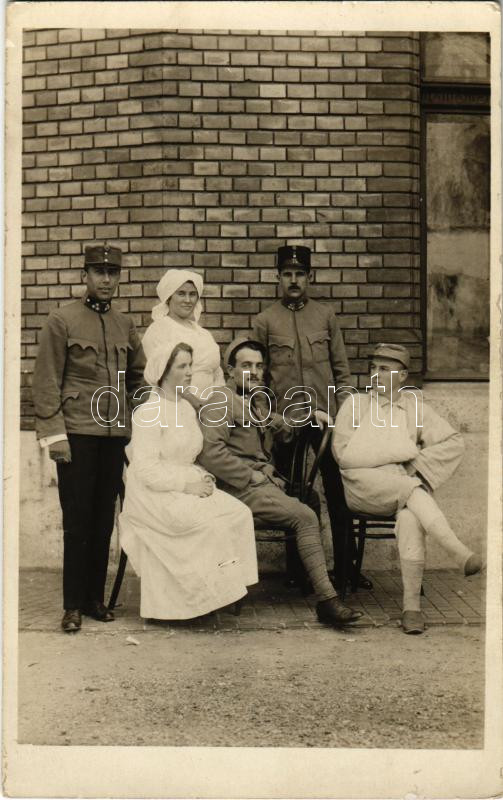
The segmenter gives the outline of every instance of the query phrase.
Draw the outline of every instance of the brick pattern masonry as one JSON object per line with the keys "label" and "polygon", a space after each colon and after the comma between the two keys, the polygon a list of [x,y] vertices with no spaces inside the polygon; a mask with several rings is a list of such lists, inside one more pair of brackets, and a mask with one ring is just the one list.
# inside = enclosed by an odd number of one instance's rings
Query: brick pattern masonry
{"label": "brick pattern masonry", "polygon": [[344,33],[219,31],[75,30],[25,31],[24,62],[22,340],[22,427],[33,428],[30,386],[39,330],[50,310],[81,292],[79,269],[84,245],[98,240],[119,244],[127,254],[117,305],[132,315],[141,331],[148,325],[157,282],[167,267],[189,267],[203,272],[206,283],[204,323],[222,345],[249,326],[252,316],[276,297],[275,252],[280,243],[305,243],[312,247],[316,276],[312,295],[330,301],[338,313],[354,375],[366,373],[368,348],[378,340],[398,341],[412,347],[415,370],[421,367],[418,198],[419,162],[419,34],[410,33]]}

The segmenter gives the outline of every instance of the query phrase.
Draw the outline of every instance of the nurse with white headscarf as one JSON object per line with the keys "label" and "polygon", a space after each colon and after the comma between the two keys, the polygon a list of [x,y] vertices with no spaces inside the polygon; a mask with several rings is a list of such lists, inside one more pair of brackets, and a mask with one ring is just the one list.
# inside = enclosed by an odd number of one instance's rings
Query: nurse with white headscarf
{"label": "nurse with white headscarf", "polygon": [[142,343],[147,360],[155,350],[169,341],[184,341],[192,347],[193,353],[192,376],[191,385],[195,388],[197,397],[204,390],[212,386],[221,386],[225,384],[224,375],[220,365],[220,352],[217,344],[210,333],[197,323],[202,312],[201,297],[203,290],[203,280],[199,274],[185,269],[169,269],[157,284],[157,293],[161,302],[152,309],[153,321],[146,331]]}

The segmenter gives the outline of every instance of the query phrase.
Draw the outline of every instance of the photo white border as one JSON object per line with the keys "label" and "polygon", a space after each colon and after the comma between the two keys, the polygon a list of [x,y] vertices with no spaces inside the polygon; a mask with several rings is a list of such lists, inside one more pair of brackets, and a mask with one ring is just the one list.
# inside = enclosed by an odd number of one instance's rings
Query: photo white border
{"label": "photo white border", "polygon": [[[429,797],[483,797],[503,792],[502,589],[501,554],[502,550],[501,299],[501,24],[499,3],[477,2],[359,2],[164,2],[12,3],[7,10],[6,45],[6,191],[4,441],[4,619],[3,754],[4,792],[10,796],[195,797],[266,797],[395,798],[410,794]],[[485,745],[481,750],[437,750],[288,748],[66,747],[18,745],[16,741],[17,719],[18,574],[20,403],[21,125],[21,84],[22,28],[127,28],[280,31],[417,31],[490,32],[491,44],[491,357],[488,507]]]}

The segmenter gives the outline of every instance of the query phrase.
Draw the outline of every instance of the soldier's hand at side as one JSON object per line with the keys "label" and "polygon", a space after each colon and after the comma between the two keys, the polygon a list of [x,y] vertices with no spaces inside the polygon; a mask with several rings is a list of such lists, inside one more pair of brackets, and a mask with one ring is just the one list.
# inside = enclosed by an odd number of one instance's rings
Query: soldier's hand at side
{"label": "soldier's hand at side", "polygon": [[318,425],[322,428],[329,424],[333,426],[334,422],[332,418],[326,413],[320,410],[316,410],[314,415],[316,421]]}
{"label": "soldier's hand at side", "polygon": [[67,440],[62,440],[49,445],[49,457],[57,463],[70,463],[72,459],[71,456],[71,451],[69,443]]}
{"label": "soldier's hand at side", "polygon": [[266,464],[261,471],[261,475],[266,475],[269,480],[275,485],[281,489],[284,489],[285,485],[285,481],[277,474],[275,469],[272,464]]}
{"label": "soldier's hand at side", "polygon": [[267,477],[264,475],[262,471],[256,470],[252,470],[252,473],[250,481],[251,485],[258,485],[263,483],[267,481]]}

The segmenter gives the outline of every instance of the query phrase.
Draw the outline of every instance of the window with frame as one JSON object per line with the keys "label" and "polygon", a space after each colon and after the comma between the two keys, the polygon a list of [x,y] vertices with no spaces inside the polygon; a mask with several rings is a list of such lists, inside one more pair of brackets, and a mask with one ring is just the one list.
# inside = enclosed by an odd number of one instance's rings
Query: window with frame
{"label": "window with frame", "polygon": [[421,36],[422,196],[422,265],[423,331],[426,351],[425,374],[430,379],[485,380],[489,374],[489,312],[490,134],[489,36],[485,34],[426,33]]}

